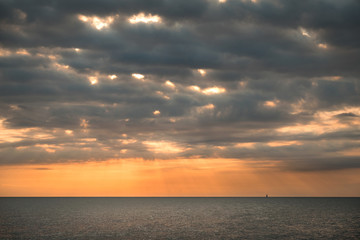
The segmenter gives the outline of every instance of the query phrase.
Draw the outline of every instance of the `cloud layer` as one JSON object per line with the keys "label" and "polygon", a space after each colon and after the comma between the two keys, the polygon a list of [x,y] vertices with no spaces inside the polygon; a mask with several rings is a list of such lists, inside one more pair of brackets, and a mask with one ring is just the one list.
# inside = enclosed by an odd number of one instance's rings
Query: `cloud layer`
{"label": "cloud layer", "polygon": [[139,0],[133,1],[0,1],[0,160],[0,164],[45,163],[72,161],[103,160],[115,158],[171,159],[178,158],[228,158],[272,161],[277,168],[292,170],[331,170],[360,167],[360,69],[357,65],[360,61],[360,2],[355,0],[333,1],[229,0],[225,2],[196,0],[192,1]]}

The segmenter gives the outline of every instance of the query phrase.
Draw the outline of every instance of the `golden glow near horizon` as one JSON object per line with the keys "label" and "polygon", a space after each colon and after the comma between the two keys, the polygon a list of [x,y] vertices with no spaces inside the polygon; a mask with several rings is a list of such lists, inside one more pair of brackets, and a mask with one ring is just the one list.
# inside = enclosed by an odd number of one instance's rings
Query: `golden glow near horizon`
{"label": "golden glow near horizon", "polygon": [[[223,159],[223,158],[214,159],[188,158],[190,159],[156,160],[146,161],[138,159],[111,160],[98,162],[41,164],[10,166],[0,166],[0,196],[7,196],[262,196],[266,193],[277,196],[360,196],[360,191],[357,187],[360,183],[360,169],[352,169],[332,171],[318,171],[300,172],[280,169],[283,162],[272,161]],[[360,107],[346,107],[332,111],[319,111],[314,114],[315,121],[307,124],[285,127],[278,129],[279,133],[285,134],[302,134],[306,132],[321,133],[334,131],[348,126],[338,122],[335,116],[344,113],[351,112],[356,115],[360,115]],[[37,139],[51,139],[51,135],[39,132],[36,128],[22,129],[9,129],[5,127],[3,118],[0,122],[0,139],[10,142],[19,142],[30,136]],[[161,156],[174,156],[188,150],[175,142],[159,140],[141,142],[149,152]],[[302,146],[304,142],[293,140],[288,141],[248,142],[234,144],[234,147],[249,150],[266,147],[277,148]],[[66,147],[56,144],[49,144],[37,143],[33,148],[40,151],[45,151],[49,154],[55,154],[60,151],[64,151]],[[139,142],[125,134],[117,141],[125,146]],[[342,152],[343,156],[359,156],[359,148],[355,148],[350,151]],[[97,143],[97,138],[84,137],[79,144]],[[210,103],[196,109],[200,111],[211,111],[216,107]],[[85,129],[89,127],[89,121],[83,118],[78,124]],[[360,126],[359,118],[350,118],[348,123]],[[69,129],[61,131],[69,137],[73,137],[75,132]],[[119,149],[119,155],[129,153],[128,148]],[[30,146],[20,146],[15,150],[26,151]],[[224,146],[213,146],[220,151],[224,150]],[[14,112],[19,107],[13,106]]]}
{"label": "golden glow near horizon", "polygon": [[151,23],[161,23],[162,21],[161,17],[157,15],[153,15],[149,13],[148,15],[144,15],[146,14],[142,12],[136,15],[131,16],[128,20],[131,24],[142,23],[150,24]]}
{"label": "golden glow near horizon", "polygon": [[133,72],[132,77],[140,80],[144,79],[144,75],[138,73],[134,73]]}
{"label": "golden glow near horizon", "polygon": [[192,159],[158,160],[146,161],[138,159],[126,159],[122,160],[110,160],[103,162],[70,163],[43,165],[0,166],[1,181],[0,186],[0,196],[169,196],[264,196],[267,192],[272,196],[335,196],[360,196],[360,188],[359,169],[354,169],[334,171],[306,172],[283,172],[273,169],[272,163],[255,161],[255,165],[249,161],[245,161],[230,159]]}
{"label": "golden glow near horizon", "polygon": [[113,22],[115,17],[114,16],[110,16],[102,18],[95,16],[89,16],[81,15],[82,14],[78,15],[78,19],[83,22],[89,23],[90,25],[98,30],[103,30],[101,29],[108,28]]}

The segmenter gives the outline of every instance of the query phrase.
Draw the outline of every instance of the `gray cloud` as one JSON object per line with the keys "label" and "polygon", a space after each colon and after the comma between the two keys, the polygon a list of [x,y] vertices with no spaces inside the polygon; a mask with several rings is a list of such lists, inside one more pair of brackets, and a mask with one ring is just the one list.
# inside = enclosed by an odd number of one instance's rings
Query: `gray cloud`
{"label": "gray cloud", "polygon": [[[360,5],[358,1],[260,1],[256,2],[233,0],[222,3],[215,1],[138,1],[14,1],[2,1],[0,9],[0,116],[4,139],[0,141],[0,163],[5,164],[98,160],[139,157],[146,159],[167,159],[181,157],[217,157],[258,160],[265,159],[279,162],[279,168],[294,170],[332,170],[358,167],[360,97],[358,64],[360,57],[359,15]],[[103,17],[113,16],[115,21],[101,31],[78,19],[79,15]],[[141,12],[161,16],[161,24],[132,24],[126,19]],[[144,79],[132,78],[133,73],[142,74]],[[205,69],[206,75],[202,76],[196,69]],[[98,80],[96,84],[90,85],[91,78]],[[112,80],[107,76],[114,74],[118,77]]]}

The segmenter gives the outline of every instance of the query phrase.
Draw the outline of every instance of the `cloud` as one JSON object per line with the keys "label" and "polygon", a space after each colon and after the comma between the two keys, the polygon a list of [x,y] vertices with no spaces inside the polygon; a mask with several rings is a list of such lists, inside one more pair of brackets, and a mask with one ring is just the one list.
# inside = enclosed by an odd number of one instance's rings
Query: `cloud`
{"label": "cloud", "polygon": [[52,168],[48,168],[41,167],[37,168],[34,168],[34,170],[54,170]]}
{"label": "cloud", "polygon": [[[270,160],[281,169],[306,170],[357,168],[360,106],[360,73],[357,66],[360,59],[360,38],[358,27],[360,5],[358,1],[251,1],[229,0],[225,2],[199,0],[191,1],[107,1],[51,1],[47,2],[29,1],[2,2],[0,18],[0,115],[1,123],[0,164],[103,160],[117,158],[171,159],[176,158],[208,157]],[[134,24],[128,21],[135,16],[144,17]],[[145,17],[155,17],[158,21],[144,21]],[[159,151],[163,146],[170,151]]]}

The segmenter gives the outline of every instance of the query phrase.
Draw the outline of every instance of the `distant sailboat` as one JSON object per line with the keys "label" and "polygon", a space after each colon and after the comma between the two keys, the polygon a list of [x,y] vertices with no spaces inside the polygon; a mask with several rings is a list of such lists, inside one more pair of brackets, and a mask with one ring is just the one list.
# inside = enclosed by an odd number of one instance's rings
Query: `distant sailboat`
{"label": "distant sailboat", "polygon": [[267,193],[265,197],[266,198],[268,198],[269,197]]}

